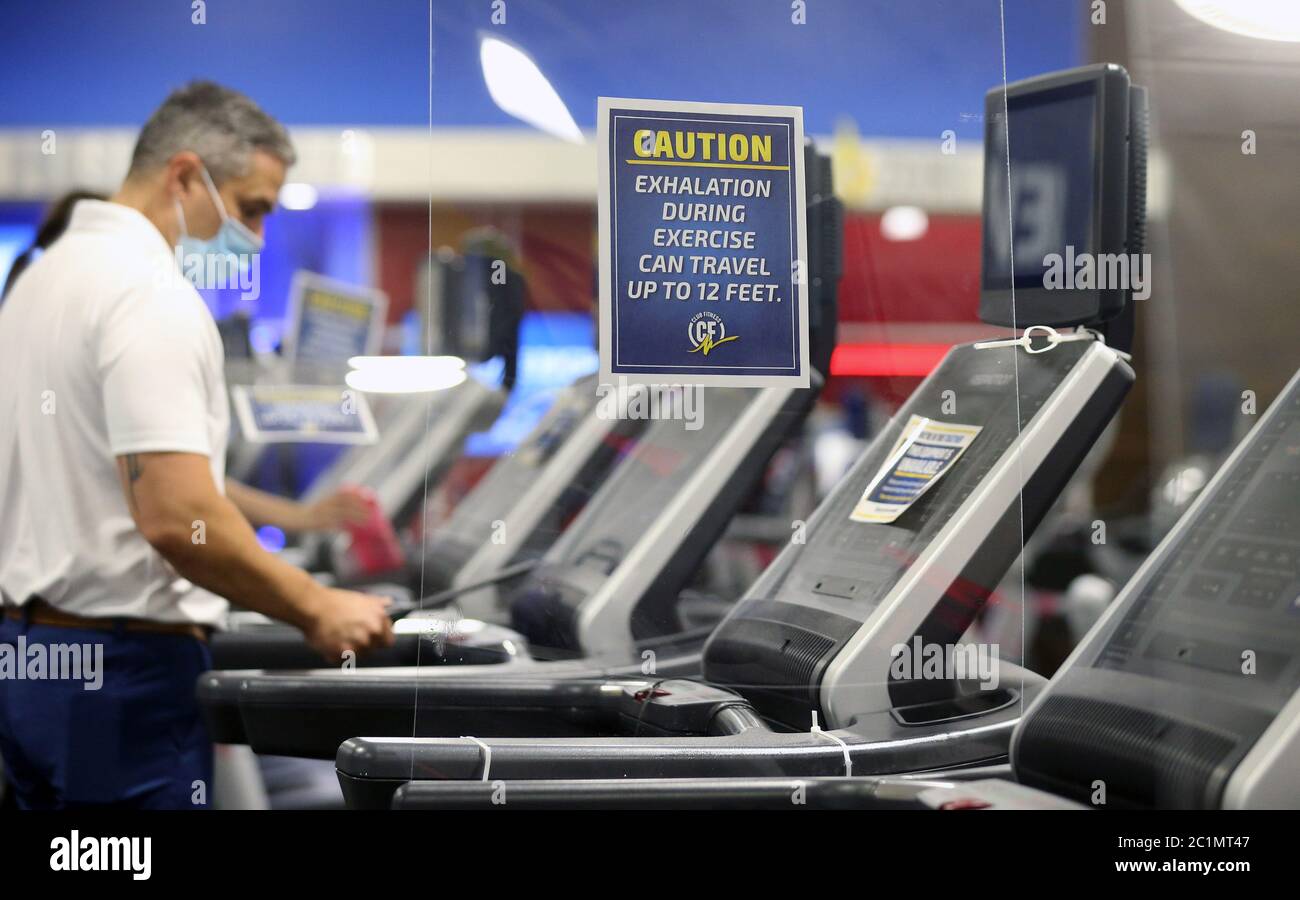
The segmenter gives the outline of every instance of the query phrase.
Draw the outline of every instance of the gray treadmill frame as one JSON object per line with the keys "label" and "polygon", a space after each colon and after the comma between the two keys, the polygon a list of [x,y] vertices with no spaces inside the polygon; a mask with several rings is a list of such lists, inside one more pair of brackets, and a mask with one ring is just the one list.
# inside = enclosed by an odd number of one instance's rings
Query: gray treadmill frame
{"label": "gray treadmill frame", "polygon": [[738,419],[714,445],[707,456],[657,516],[653,525],[602,583],[601,588],[582,602],[577,616],[577,636],[584,653],[591,658],[626,658],[635,651],[637,644],[632,632],[632,614],[668,560],[672,558],[726,485],[728,480],[720,474],[734,468],[734,460],[743,456],[749,447],[761,440],[796,390],[816,390],[784,386],[762,387]]}
{"label": "gray treadmill frame", "polygon": [[[531,487],[502,511],[501,519],[508,540],[500,543],[486,541],[470,557],[452,580],[451,589],[461,591],[455,602],[463,617],[497,622],[507,612],[499,585],[494,583],[470,590],[466,588],[480,582],[489,582],[513,561],[520,548],[553,508],[559,495],[570,488],[573,479],[594,453],[621,425],[618,419],[600,417],[594,405],[537,473]],[[595,386],[585,378],[566,390],[580,390],[582,385]],[[482,487],[490,487],[488,481],[493,475],[489,472]]]}
{"label": "gray treadmill frame", "polygon": [[963,571],[980,547],[987,530],[980,524],[998,521],[1019,499],[1025,472],[1037,470],[1062,439],[1075,419],[1075,410],[1102,385],[1122,356],[1099,340],[1090,346],[983,480],[867,618],[827,668],[820,687],[821,706],[831,727],[847,727],[860,715],[892,708],[887,675],[892,646],[909,641],[945,594],[952,573]]}
{"label": "gray treadmill frame", "polygon": [[[1066,659],[1047,686],[1029,706],[1013,734],[1010,753],[1013,770],[1017,763],[1024,724],[1054,692],[1055,688],[1074,667],[1092,668],[1113,632],[1113,622],[1127,610],[1128,600],[1134,591],[1142,589],[1155,567],[1163,563],[1164,552],[1181,540],[1237,462],[1243,457],[1277,412],[1279,401],[1289,393],[1300,388],[1300,372],[1296,372],[1278,396],[1278,400],[1264,413],[1248,435],[1242,439],[1198,497],[1106,609],[1091,630]],[[1268,808],[1275,806],[1277,796],[1286,796],[1292,804],[1300,804],[1300,762],[1288,768],[1279,764],[1286,760],[1300,760],[1300,690],[1296,690],[1269,726],[1234,769],[1223,792],[1223,807],[1231,809]]]}

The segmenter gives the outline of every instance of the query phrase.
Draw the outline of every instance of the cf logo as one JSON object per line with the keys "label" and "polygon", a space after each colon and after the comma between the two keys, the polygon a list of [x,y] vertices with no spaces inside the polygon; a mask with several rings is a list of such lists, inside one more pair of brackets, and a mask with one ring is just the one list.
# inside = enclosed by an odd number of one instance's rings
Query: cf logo
{"label": "cf logo", "polygon": [[692,348],[690,352],[700,352],[706,356],[719,345],[736,340],[737,336],[727,337],[725,333],[725,328],[721,319],[715,312],[701,312],[692,317],[688,324],[688,338]]}
{"label": "cf logo", "polygon": [[689,327],[692,346],[698,346],[706,341],[712,343],[724,335],[721,322],[710,319],[700,319],[690,323]]}

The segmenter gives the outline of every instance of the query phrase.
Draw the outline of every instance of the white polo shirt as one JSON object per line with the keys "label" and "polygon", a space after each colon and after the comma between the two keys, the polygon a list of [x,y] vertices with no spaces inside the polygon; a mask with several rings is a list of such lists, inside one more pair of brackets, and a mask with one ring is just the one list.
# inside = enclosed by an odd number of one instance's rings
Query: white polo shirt
{"label": "white polo shirt", "polygon": [[36,594],[60,610],[91,617],[125,617],[222,625],[228,603],[180,577],[135,528],[117,470],[116,457],[133,453],[177,451],[207,455],[217,487],[222,490],[230,415],[223,373],[223,349],[217,326],[196,290],[181,278],[171,246],[142,214],[121,204],[84,200],[76,205],[67,231],[22,274],[0,308],[0,588],[6,603],[22,605]]}

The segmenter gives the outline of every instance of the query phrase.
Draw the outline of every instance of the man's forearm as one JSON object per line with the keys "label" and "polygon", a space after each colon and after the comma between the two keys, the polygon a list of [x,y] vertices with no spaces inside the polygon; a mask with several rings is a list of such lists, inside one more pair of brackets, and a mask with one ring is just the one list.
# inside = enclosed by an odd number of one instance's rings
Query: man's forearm
{"label": "man's forearm", "polygon": [[307,530],[308,524],[305,505],[297,501],[279,496],[227,479],[225,486],[226,496],[246,519],[256,525],[271,525],[290,532]]}
{"label": "man's forearm", "polygon": [[382,599],[323,587],[305,572],[266,552],[259,544],[249,523],[233,502],[219,492],[212,477],[208,456],[179,452],[123,453],[116,460],[129,512],[144,539],[168,561],[178,574],[198,585],[246,607],[300,627],[310,643],[328,659],[352,650],[361,651],[392,642],[392,632]]}
{"label": "man's forearm", "polygon": [[176,510],[179,520],[188,524],[188,536],[178,532],[166,540],[155,540],[154,545],[181,576],[248,609],[306,628],[313,615],[312,598],[317,585],[308,573],[283,561],[261,547],[247,521],[231,500],[215,495],[208,502],[184,511]]}

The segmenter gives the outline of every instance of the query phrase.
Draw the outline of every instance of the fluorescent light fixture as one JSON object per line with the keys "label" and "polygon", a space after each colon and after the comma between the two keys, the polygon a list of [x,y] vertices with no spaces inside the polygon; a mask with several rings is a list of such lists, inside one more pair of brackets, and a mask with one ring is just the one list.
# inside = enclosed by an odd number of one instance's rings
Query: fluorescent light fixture
{"label": "fluorescent light fixture", "polygon": [[345,377],[346,384],[354,389],[369,393],[413,393],[439,391],[457,386],[467,379],[464,360],[451,356],[358,356],[350,359],[349,364],[352,368]]}
{"label": "fluorescent light fixture", "polygon": [[918,239],[924,235],[928,229],[928,216],[924,210],[915,206],[893,206],[883,213],[880,224],[882,235],[887,239],[893,241],[910,241]]}
{"label": "fluorescent light fixture", "polygon": [[283,185],[279,193],[279,202],[282,207],[289,210],[307,210],[312,208],[316,205],[318,198],[318,193],[315,187],[310,184],[291,182]]}
{"label": "fluorescent light fixture", "polygon": [[1300,4],[1293,0],[1175,0],[1176,4],[1191,16],[1207,24],[1232,33],[1260,39],[1293,42],[1300,41]]}
{"label": "fluorescent light fixture", "polygon": [[480,46],[480,60],[486,85],[492,99],[503,111],[542,131],[567,141],[583,143],[582,133],[561,98],[530,56],[518,47],[499,38],[482,34]]}
{"label": "fluorescent light fixture", "polygon": [[450,355],[434,356],[406,355],[408,356],[355,356],[348,359],[349,368],[363,370],[398,369],[408,366],[415,369],[441,369],[464,370],[467,362],[459,357]]}

